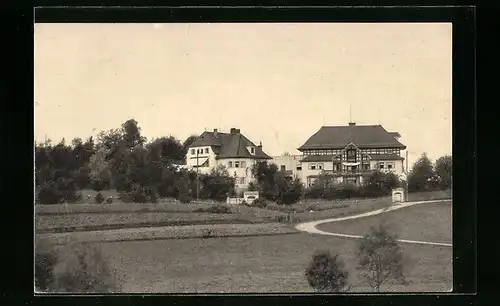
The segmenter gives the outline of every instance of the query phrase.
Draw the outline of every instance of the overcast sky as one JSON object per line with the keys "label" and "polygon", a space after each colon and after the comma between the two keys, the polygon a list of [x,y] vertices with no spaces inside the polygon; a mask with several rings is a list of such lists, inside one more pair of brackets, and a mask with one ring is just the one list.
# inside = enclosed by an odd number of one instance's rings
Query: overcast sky
{"label": "overcast sky", "polygon": [[87,138],[102,130],[116,128],[131,117],[137,120],[144,136],[150,138],[173,135],[183,140],[188,136],[217,128],[227,132],[232,127],[240,128],[242,133],[256,143],[262,141],[265,153],[279,155],[286,151],[292,153],[323,125],[346,125],[351,117],[358,124],[381,124],[389,131],[397,131],[402,135],[401,142],[408,146],[410,164],[423,152],[427,152],[432,159],[451,152],[452,24],[354,24],[350,23],[248,24],[35,24],[35,140],[42,141],[46,136],[56,143],[64,137],[68,142],[75,137]]}

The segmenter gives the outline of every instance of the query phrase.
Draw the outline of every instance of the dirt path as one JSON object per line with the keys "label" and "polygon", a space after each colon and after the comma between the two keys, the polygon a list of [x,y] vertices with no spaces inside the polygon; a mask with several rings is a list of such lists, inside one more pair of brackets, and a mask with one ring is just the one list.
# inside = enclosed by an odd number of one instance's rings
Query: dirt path
{"label": "dirt path", "polygon": [[[450,198],[446,200],[439,200],[423,201],[409,202],[398,204],[393,205],[387,208],[380,209],[365,213],[345,217],[324,219],[322,220],[301,223],[295,226],[297,230],[315,234],[325,235],[348,238],[360,239],[363,236],[354,235],[350,235],[339,233],[334,233],[322,231],[316,228],[318,225],[326,223],[336,222],[367,217],[382,214],[391,211],[403,208],[421,204],[451,201]],[[424,241],[404,240],[398,240],[399,242],[413,244],[432,245],[452,247],[452,244],[431,242]]]}

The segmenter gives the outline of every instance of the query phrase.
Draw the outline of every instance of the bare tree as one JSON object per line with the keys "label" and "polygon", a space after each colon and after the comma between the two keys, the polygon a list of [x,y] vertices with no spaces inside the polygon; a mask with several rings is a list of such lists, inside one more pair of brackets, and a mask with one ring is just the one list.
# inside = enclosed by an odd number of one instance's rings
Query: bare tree
{"label": "bare tree", "polygon": [[395,237],[388,233],[385,226],[381,225],[376,228],[372,227],[369,233],[364,236],[359,245],[357,256],[358,258],[358,270],[360,270],[359,277],[369,285],[373,291],[380,292],[380,286],[392,279],[393,280],[406,285],[406,281],[403,272],[403,253]]}

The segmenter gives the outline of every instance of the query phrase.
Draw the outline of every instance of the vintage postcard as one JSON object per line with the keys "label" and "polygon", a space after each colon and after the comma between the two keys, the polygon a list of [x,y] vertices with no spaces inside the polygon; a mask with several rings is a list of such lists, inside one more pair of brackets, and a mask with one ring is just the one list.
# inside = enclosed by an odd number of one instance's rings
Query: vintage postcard
{"label": "vintage postcard", "polygon": [[34,28],[35,144],[35,292],[44,293],[303,293],[449,292],[452,288],[452,23],[36,23]]}

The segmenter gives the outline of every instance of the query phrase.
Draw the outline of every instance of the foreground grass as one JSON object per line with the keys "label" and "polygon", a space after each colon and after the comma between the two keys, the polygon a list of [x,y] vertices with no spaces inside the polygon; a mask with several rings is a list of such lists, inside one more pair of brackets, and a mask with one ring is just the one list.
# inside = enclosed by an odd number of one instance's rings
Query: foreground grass
{"label": "foreground grass", "polygon": [[[119,284],[123,292],[157,293],[220,292],[311,292],[304,275],[304,271],[313,253],[318,250],[329,250],[334,254],[338,253],[345,260],[350,273],[353,292],[367,292],[371,289],[357,281],[355,254],[358,240],[299,233],[290,235],[216,238],[200,238],[177,240],[161,240],[117,242],[99,242],[91,244],[99,247],[105,260],[113,271],[122,276]],[[415,207],[406,208],[385,214],[338,223],[341,229],[333,228],[334,232],[344,229],[343,233],[362,234],[371,225],[375,225],[388,220],[396,220],[400,230],[399,235],[412,240],[440,239],[445,240],[450,234],[450,227],[446,223],[450,215],[449,205],[441,204],[421,204]],[[415,292],[450,291],[452,284],[452,248],[448,247],[420,245],[402,244],[404,255],[404,269],[409,285],[388,285],[382,287],[382,291]]]}
{"label": "foreground grass", "polygon": [[[306,266],[315,250],[327,249],[334,253],[340,253],[349,268],[354,291],[363,292],[370,291],[367,287],[357,283],[354,254],[356,249],[356,241],[325,236],[318,236],[302,233],[293,235],[275,236],[174,240],[138,242],[101,243],[102,252],[111,258],[109,262],[121,275],[125,275],[125,281],[122,285],[124,292],[171,292],[175,293],[200,292],[306,292],[311,291],[304,276]],[[405,266],[407,278],[410,283],[408,286],[385,286],[383,291],[445,291],[451,288],[452,281],[451,274],[452,268],[451,264],[452,252],[451,248],[428,246],[403,245],[406,262]]]}

